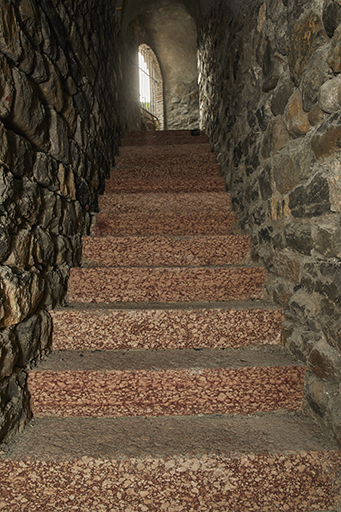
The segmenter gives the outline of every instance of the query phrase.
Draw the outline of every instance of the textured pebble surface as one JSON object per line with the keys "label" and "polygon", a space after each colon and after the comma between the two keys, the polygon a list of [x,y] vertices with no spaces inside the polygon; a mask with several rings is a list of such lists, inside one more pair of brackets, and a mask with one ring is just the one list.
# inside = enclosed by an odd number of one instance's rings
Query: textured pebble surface
{"label": "textured pebble surface", "polygon": [[157,161],[165,161],[165,158],[179,156],[185,156],[190,157],[192,154],[197,156],[207,154],[212,155],[212,161],[216,162],[215,156],[211,152],[210,144],[199,144],[193,143],[191,144],[183,144],[185,145],[178,144],[162,145],[158,147],[156,152],[154,145],[144,146],[132,146],[120,147],[119,154],[120,158],[144,157],[148,157],[149,162],[153,162],[154,158]]}
{"label": "textured pebble surface", "polygon": [[206,212],[213,212],[230,211],[231,207],[231,202],[230,195],[224,192],[213,192],[209,193],[183,193],[175,194],[171,193],[129,194],[105,194],[99,198],[99,205],[102,213],[119,214],[127,213],[128,214],[139,212],[144,213],[148,212],[153,213],[157,212],[172,213],[184,213],[188,214],[205,211]]}
{"label": "textured pebble surface", "polygon": [[248,268],[244,267],[218,268],[175,268],[95,268],[71,269],[69,284],[69,297],[71,301],[88,302],[157,302],[198,301],[203,300],[210,301],[226,301],[234,299],[262,299],[262,288],[266,274],[264,268]]}
{"label": "textured pebble surface", "polygon": [[118,238],[114,237],[89,237],[83,238],[83,264],[102,266],[186,266],[240,264],[246,263],[250,247],[249,237],[245,236],[210,236],[184,237],[165,236],[133,237]]}
{"label": "textured pebble surface", "polygon": [[105,193],[123,194],[130,193],[182,193],[186,192],[191,193],[214,192],[220,192],[225,190],[225,181],[223,177],[215,177],[198,180],[199,179],[176,179],[172,178],[154,179],[147,180],[143,178],[133,179],[124,179],[120,178],[107,180],[105,187]]}
{"label": "textured pebble surface", "polygon": [[303,381],[305,369],[301,367],[264,367],[262,368],[244,368],[232,370],[226,368],[175,370],[100,371],[38,371],[30,372],[28,381],[32,396],[32,407],[35,415],[71,416],[147,416],[227,413],[250,414],[256,411],[272,411],[280,409],[299,410],[302,406]]}
{"label": "textured pebble surface", "polygon": [[0,501],[0,509],[7,512],[56,511],[85,511],[160,512],[230,512],[308,512],[312,510],[333,510],[340,488],[335,483],[335,474],[340,465],[340,452],[301,452],[296,454],[257,454],[227,457],[215,455],[204,455],[200,458],[179,456],[166,460],[154,458],[113,460],[85,457],[81,459],[68,461],[31,460],[13,461],[0,461],[0,476],[2,487]]}
{"label": "textured pebble surface", "polygon": [[202,348],[206,347],[217,348],[248,346],[261,343],[266,344],[279,344],[283,313],[279,310],[269,310],[257,308],[234,309],[168,310],[97,310],[93,311],[68,309],[51,312],[53,320],[53,346],[55,350],[80,349],[98,350],[111,349],[138,348],[143,349],[178,348]]}
{"label": "textured pebble surface", "polygon": [[145,155],[118,157],[116,159],[116,164],[111,173],[111,177],[116,177],[121,176],[127,178],[144,178],[148,179],[159,178],[191,178],[195,179],[212,177],[220,174],[220,167],[216,162],[214,155],[209,153],[204,154],[178,155],[168,155],[166,161],[164,157],[158,158],[157,155]]}
{"label": "textured pebble surface", "polygon": [[227,235],[231,234],[233,227],[236,222],[235,214],[229,211],[223,212],[203,212],[193,213],[185,213],[181,214],[175,213],[141,213],[119,214],[101,213],[97,214],[97,221],[92,233],[97,236],[110,235],[116,236],[137,235],[163,235],[167,234],[178,235]]}

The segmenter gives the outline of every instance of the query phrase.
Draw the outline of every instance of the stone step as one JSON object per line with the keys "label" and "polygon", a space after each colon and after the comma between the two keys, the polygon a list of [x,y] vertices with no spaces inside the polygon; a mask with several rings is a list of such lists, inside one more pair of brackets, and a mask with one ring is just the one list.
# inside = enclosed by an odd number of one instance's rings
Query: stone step
{"label": "stone step", "polygon": [[72,268],[68,284],[69,298],[72,301],[89,303],[94,302],[178,302],[209,301],[221,301],[253,299],[262,299],[262,289],[266,275],[265,269],[258,267],[232,267],[166,268],[155,268]]}
{"label": "stone step", "polygon": [[[167,160],[168,157],[181,157],[185,155],[197,155],[195,156],[203,155],[212,154],[210,145],[203,143],[195,143],[191,144],[183,144],[161,145],[156,148],[153,146],[121,146],[119,149],[119,158],[126,157],[130,158],[147,157],[152,162],[158,162]],[[216,162],[216,158],[213,155],[212,162]],[[138,162],[135,159],[134,163],[138,166]]]}
{"label": "stone step", "polygon": [[112,305],[94,305],[71,303],[67,308],[51,311],[53,322],[53,350],[99,350],[146,349],[235,348],[258,345],[280,345],[281,325],[284,318],[281,310],[267,304],[250,302],[229,304],[223,303],[215,305],[208,303],[188,304],[153,304],[148,307],[144,304]]}
{"label": "stone step", "polygon": [[151,145],[156,146],[160,145],[187,144],[195,144],[208,143],[208,136],[203,132],[184,130],[176,130],[172,131],[168,131],[142,132],[129,132],[121,139],[121,146],[130,146]]}
{"label": "stone step", "polygon": [[214,177],[211,177],[199,179],[163,178],[153,179],[129,179],[113,178],[106,180],[105,187],[105,193],[119,194],[154,193],[191,193],[214,192],[225,192],[225,178],[218,176]]}
{"label": "stone step", "polygon": [[235,235],[227,236],[194,236],[186,237],[174,236],[114,237],[110,236],[104,237],[87,237],[82,239],[83,249],[83,266],[105,266],[109,267],[128,266],[136,267],[149,266],[187,266],[239,264],[245,264],[249,253],[250,245],[249,236]]}
{"label": "stone step", "polygon": [[35,416],[88,416],[92,417],[113,416],[146,416],[212,414],[251,414],[257,412],[268,412],[283,409],[300,410],[302,406],[305,368],[297,363],[278,347],[261,347],[256,349],[218,350],[211,349],[193,350],[74,351],[55,352],[28,374],[28,383],[31,394],[32,409]]}
{"label": "stone step", "polygon": [[111,510],[126,512],[157,510],[166,512],[177,511],[262,512],[305,512],[335,510],[340,493],[339,475],[341,467],[341,455],[337,446],[320,428],[299,413],[270,413],[257,416],[227,416],[223,415],[205,416],[141,418],[36,418],[15,442],[5,446],[0,456],[1,510],[8,512],[19,510],[18,503],[23,504],[22,510],[33,510],[41,512],[60,510],[99,511]]}
{"label": "stone step", "polygon": [[231,235],[236,223],[236,217],[231,211],[213,212],[200,211],[187,213],[167,212],[151,213],[153,212],[135,213],[124,213],[120,214],[100,213],[96,215],[95,222],[93,229],[93,235],[98,236],[129,236],[168,235],[182,235],[186,236],[195,235]]}
{"label": "stone step", "polygon": [[203,212],[209,213],[214,212],[229,212],[231,209],[231,200],[230,195],[224,192],[212,192],[210,193],[156,193],[116,194],[105,194],[99,198],[99,206],[101,213],[120,214],[143,213],[149,213],[153,214],[158,213],[184,213],[188,214],[192,213]]}
{"label": "stone step", "polygon": [[179,146],[171,151],[164,148],[163,150],[166,154],[159,155],[159,151],[148,151],[143,154],[131,154],[127,151],[124,152],[124,156],[115,157],[116,169],[122,172],[124,168],[128,173],[140,173],[141,177],[146,172],[153,170],[157,173],[161,173],[161,176],[169,175],[169,173],[174,176],[186,176],[190,171],[199,175],[215,175],[220,173],[220,168],[213,153],[209,152],[202,152],[198,154],[194,152],[186,154],[183,147]]}

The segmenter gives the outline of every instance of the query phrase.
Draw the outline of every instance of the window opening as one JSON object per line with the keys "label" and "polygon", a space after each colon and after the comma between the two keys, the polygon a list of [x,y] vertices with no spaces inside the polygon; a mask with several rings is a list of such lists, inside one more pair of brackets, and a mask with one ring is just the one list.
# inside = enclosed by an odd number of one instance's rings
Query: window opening
{"label": "window opening", "polygon": [[142,109],[150,114],[155,120],[158,129],[164,129],[163,83],[160,67],[157,59],[152,49],[146,45],[140,45],[139,50],[139,84],[140,104]]}

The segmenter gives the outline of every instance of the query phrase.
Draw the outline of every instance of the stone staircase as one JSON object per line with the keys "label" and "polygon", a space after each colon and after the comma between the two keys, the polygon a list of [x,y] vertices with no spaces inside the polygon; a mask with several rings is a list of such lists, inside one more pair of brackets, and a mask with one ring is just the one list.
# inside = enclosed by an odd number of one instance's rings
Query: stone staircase
{"label": "stone staircase", "polygon": [[304,367],[292,359],[280,346],[282,312],[262,299],[265,269],[249,265],[249,237],[233,234],[235,221],[219,170],[204,134],[177,131],[126,135],[116,166],[107,182],[91,237],[83,239],[83,268],[72,269],[69,285],[69,307],[52,312],[54,325],[53,353],[28,374],[35,420],[15,441],[4,446],[0,460],[0,511],[146,511],[304,512],[336,510],[340,494],[339,477],[341,458],[337,445],[302,413]]}

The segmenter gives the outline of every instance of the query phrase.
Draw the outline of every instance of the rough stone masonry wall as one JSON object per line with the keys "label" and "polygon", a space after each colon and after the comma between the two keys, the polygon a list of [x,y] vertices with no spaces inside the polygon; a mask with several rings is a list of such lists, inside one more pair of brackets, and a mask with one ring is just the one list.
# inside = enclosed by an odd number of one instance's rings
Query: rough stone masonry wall
{"label": "rough stone masonry wall", "polygon": [[89,232],[91,214],[97,207],[97,195],[103,190],[105,177],[112,162],[117,143],[117,101],[119,74],[118,52],[115,47],[116,31],[115,17],[109,9],[108,2],[85,0],[1,0],[0,5],[0,440],[4,439],[23,425],[30,417],[30,411],[25,369],[49,349],[51,341],[51,320],[48,310],[64,302],[69,267],[80,264],[81,250],[81,235]]}
{"label": "rough stone masonry wall", "polygon": [[252,235],[252,260],[267,267],[269,274],[266,288],[270,298],[284,307],[286,319],[283,328],[283,340],[286,346],[301,359],[308,362],[305,395],[306,409],[332,430],[336,438],[341,442],[341,320],[341,217],[341,0],[267,0],[247,2],[220,2],[204,20],[199,36],[200,64],[200,94],[202,122],[218,155],[242,229]]}

